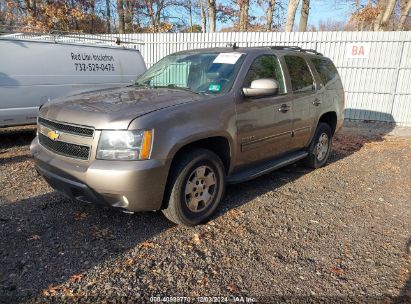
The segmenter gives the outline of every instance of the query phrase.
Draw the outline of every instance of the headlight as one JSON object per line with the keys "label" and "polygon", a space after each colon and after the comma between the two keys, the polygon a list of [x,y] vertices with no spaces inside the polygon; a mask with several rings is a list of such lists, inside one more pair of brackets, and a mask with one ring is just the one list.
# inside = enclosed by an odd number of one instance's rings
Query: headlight
{"label": "headlight", "polygon": [[114,160],[142,160],[149,159],[151,153],[153,134],[153,130],[138,130],[136,131],[102,131],[98,145],[96,159]]}

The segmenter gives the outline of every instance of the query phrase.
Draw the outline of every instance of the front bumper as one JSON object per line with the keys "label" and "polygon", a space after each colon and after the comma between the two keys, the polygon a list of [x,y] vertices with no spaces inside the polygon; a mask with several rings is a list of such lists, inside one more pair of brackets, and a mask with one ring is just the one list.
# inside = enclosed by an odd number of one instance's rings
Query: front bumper
{"label": "front bumper", "polygon": [[40,145],[37,136],[32,142],[30,148],[32,154],[35,160],[35,165],[37,170],[53,188],[71,198],[87,202],[106,205],[123,209],[130,211],[149,211],[162,209],[161,208],[169,167],[168,163],[156,160],[134,161],[110,161],[104,160],[80,161],[57,155],[49,151]]}

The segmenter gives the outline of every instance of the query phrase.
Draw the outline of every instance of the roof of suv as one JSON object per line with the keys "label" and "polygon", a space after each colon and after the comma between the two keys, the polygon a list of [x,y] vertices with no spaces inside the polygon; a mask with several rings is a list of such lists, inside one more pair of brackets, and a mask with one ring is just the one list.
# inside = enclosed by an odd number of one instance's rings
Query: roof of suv
{"label": "roof of suv", "polygon": [[234,52],[247,53],[249,54],[265,52],[269,49],[275,53],[279,53],[283,54],[286,53],[303,54],[313,56],[318,56],[323,57],[323,55],[319,53],[314,50],[310,50],[298,48],[288,47],[290,48],[279,46],[260,46],[258,47],[239,47],[235,48],[231,47],[223,47],[207,48],[199,49],[185,50],[176,53],[181,54],[188,53],[192,53],[221,52]]}

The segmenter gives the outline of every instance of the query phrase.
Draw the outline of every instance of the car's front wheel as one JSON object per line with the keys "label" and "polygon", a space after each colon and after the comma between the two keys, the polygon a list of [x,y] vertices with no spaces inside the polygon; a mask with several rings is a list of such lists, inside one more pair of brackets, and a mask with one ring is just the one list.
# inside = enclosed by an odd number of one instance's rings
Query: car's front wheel
{"label": "car's front wheel", "polygon": [[225,188],[224,174],[224,167],[220,158],[214,153],[205,149],[199,149],[189,152],[180,158],[172,169],[170,183],[169,199],[167,208],[162,210],[165,216],[174,223],[193,226],[202,223],[208,220],[217,207],[223,196]]}

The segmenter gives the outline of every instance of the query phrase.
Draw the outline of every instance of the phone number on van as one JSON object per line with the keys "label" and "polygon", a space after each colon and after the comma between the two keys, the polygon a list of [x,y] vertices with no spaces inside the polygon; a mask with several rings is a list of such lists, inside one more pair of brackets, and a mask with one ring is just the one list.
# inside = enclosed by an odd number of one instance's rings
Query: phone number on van
{"label": "phone number on van", "polygon": [[103,63],[99,64],[89,63],[90,64],[82,63],[74,63],[76,72],[77,71],[84,72],[90,71],[88,72],[105,71],[110,72],[115,71],[115,67],[114,64],[109,63],[105,64]]}

